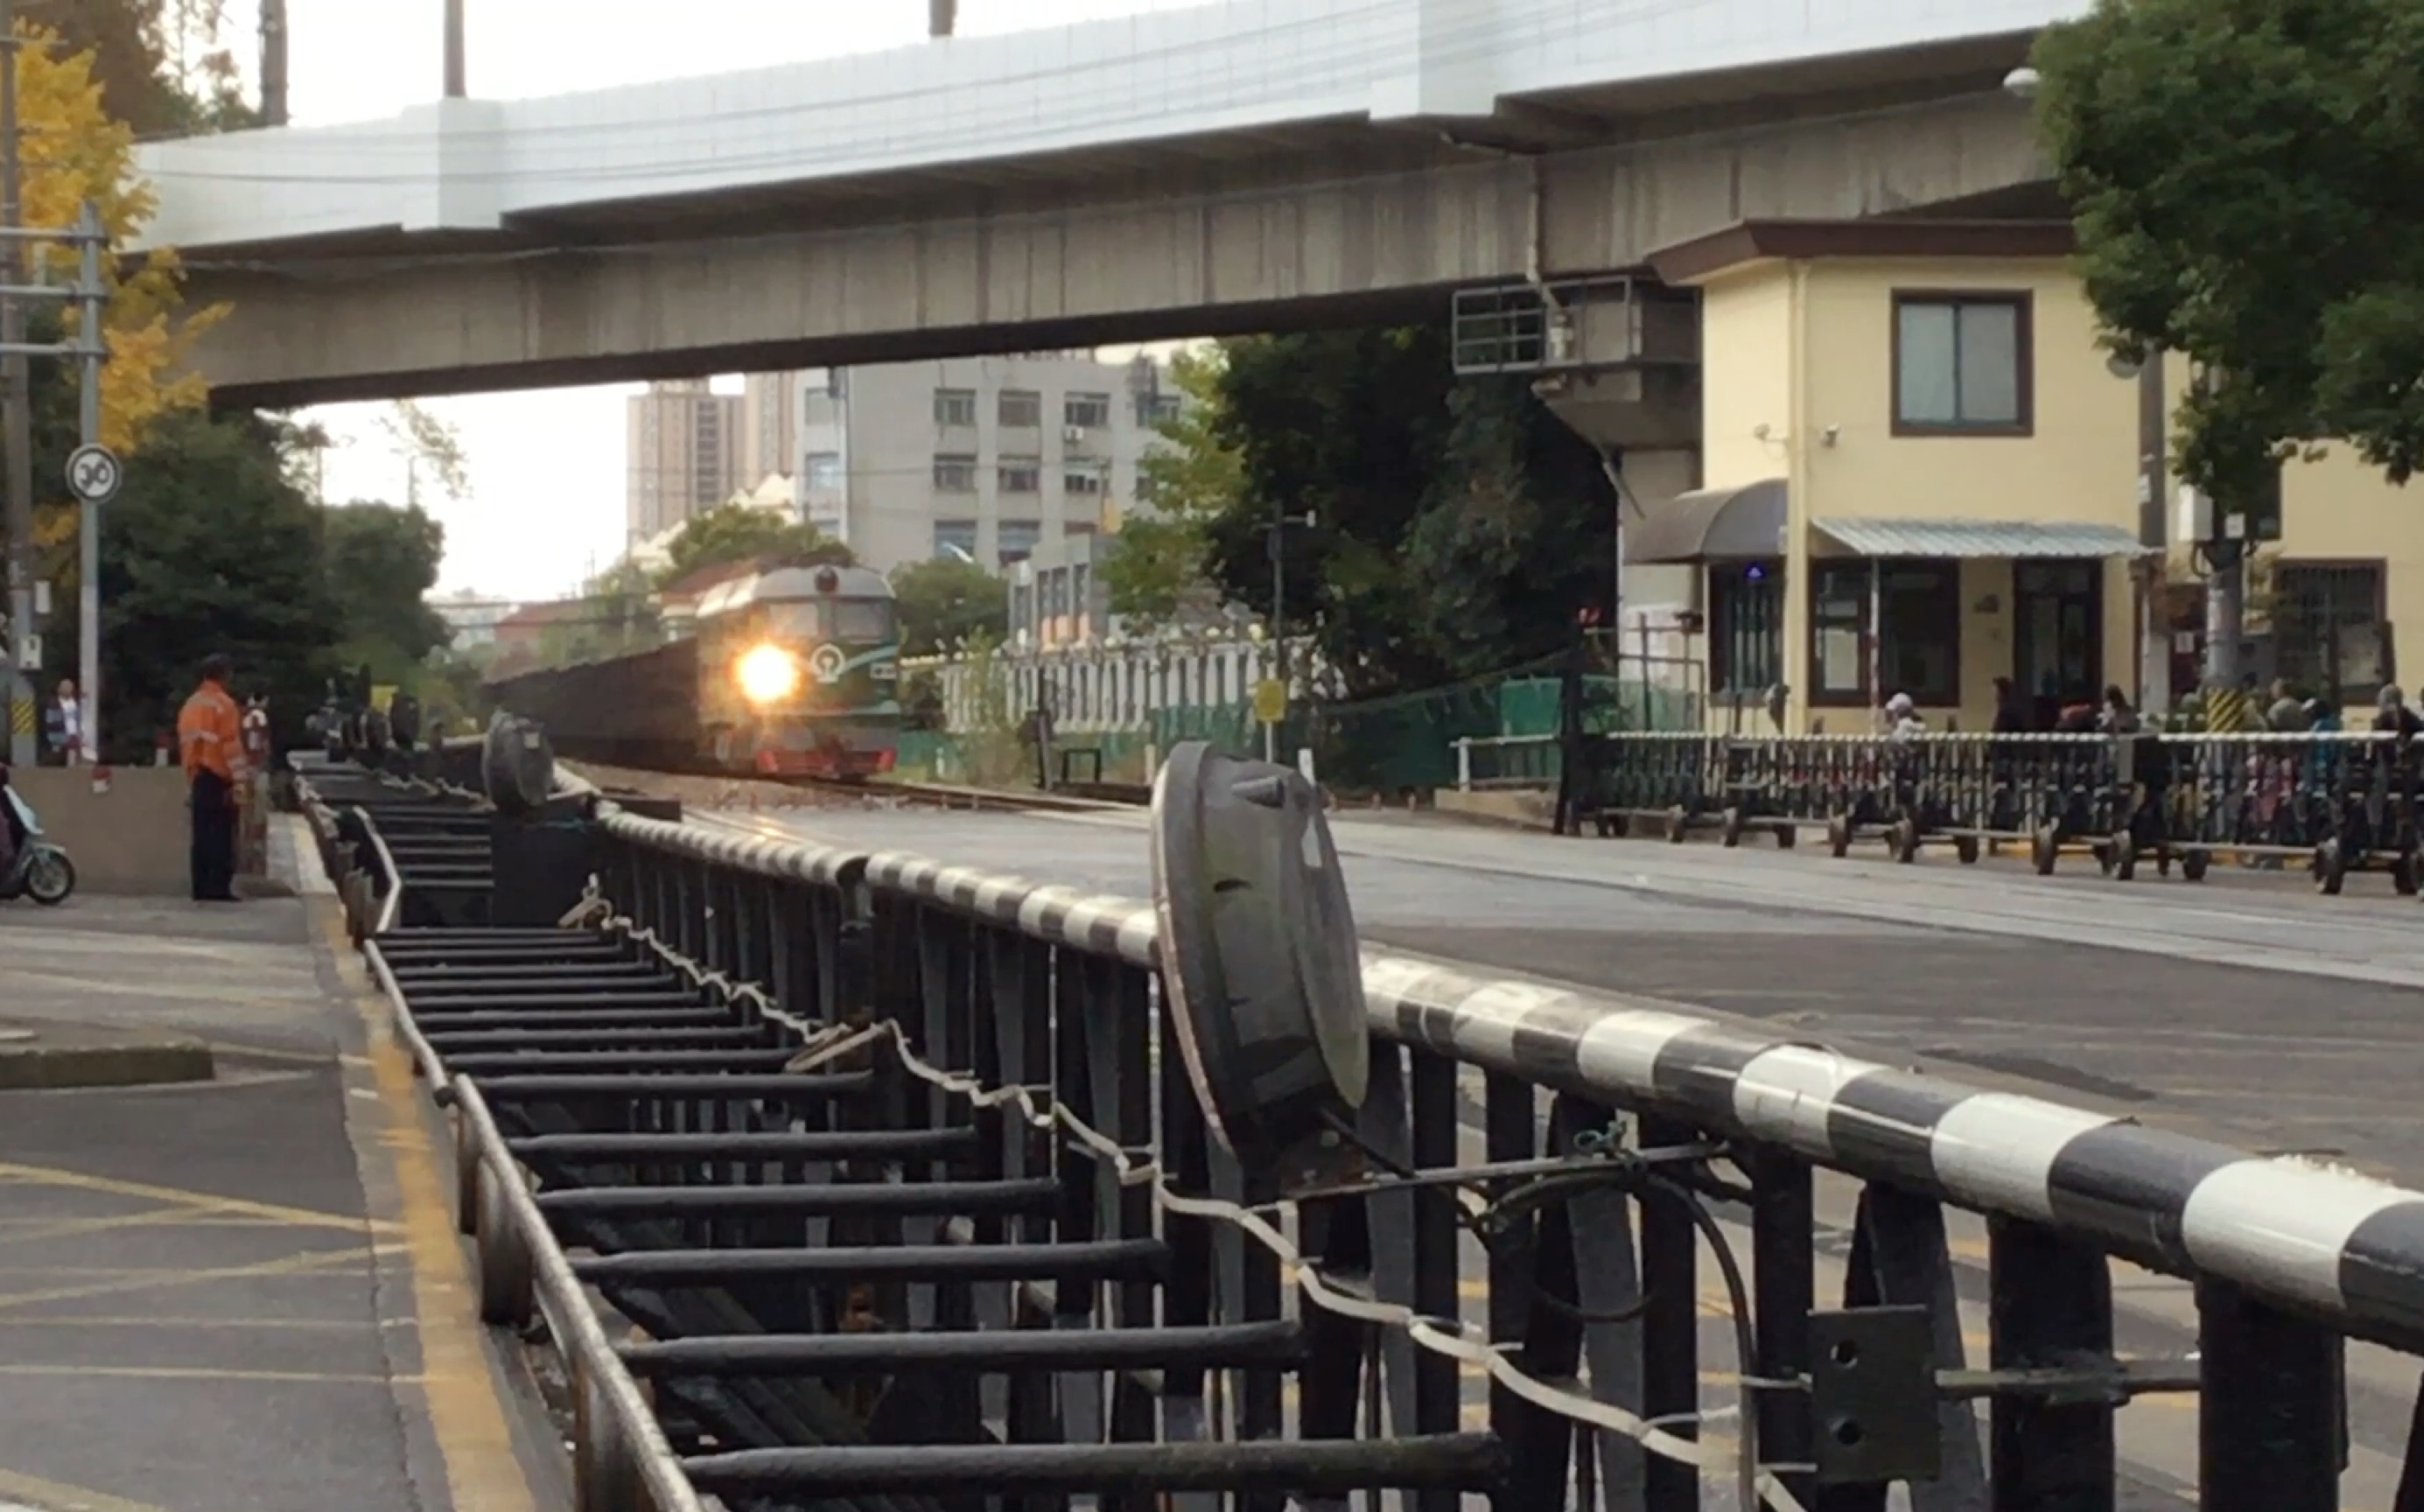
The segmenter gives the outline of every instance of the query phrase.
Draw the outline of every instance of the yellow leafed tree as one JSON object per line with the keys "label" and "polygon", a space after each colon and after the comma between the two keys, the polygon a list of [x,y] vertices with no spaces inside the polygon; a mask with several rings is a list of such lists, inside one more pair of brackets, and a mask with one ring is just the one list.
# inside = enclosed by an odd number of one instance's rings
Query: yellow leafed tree
{"label": "yellow leafed tree", "polygon": [[[140,229],[157,208],[153,194],[134,173],[132,129],[107,115],[89,53],[62,56],[53,33],[21,23],[17,57],[20,118],[24,139],[23,215],[27,226],[72,228],[85,200],[93,200],[114,243],[122,243]],[[104,371],[102,411],[103,442],[124,454],[136,449],[150,422],[164,413],[199,405],[208,397],[205,382],[185,364],[192,341],[225,314],[225,307],[184,310],[179,264],[173,253],[158,249],[136,264],[105,258],[104,273],[111,290],[103,323],[108,358]],[[60,244],[45,249],[54,282],[74,277],[76,249]]]}

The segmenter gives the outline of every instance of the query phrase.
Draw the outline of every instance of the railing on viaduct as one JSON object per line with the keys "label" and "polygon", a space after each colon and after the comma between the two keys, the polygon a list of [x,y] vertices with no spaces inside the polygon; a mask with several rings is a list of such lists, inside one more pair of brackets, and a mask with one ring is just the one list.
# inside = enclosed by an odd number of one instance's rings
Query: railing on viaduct
{"label": "railing on viaduct", "polygon": [[[1181,1062],[1153,907],[916,857],[789,843],[577,792],[527,820],[491,814],[465,789],[325,767],[303,771],[302,798],[406,1040],[459,1128],[464,1227],[476,1237],[482,1314],[499,1325],[543,1319],[575,1382],[574,1458],[582,1509],[743,1507],[1346,1507],[1358,1488],[1399,1488],[1382,1506],[1674,1512],[1709,1505],[1879,1510],[1899,1480],[1918,1511],[2066,1512],[2116,1506],[2116,1411],[2145,1393],[2195,1393],[2200,1505],[2211,1512],[2324,1512],[2348,1456],[2348,1341],[2424,1354],[2424,1195],[2293,1159],[2265,1158],[2104,1114],[1907,1072],[1666,1003],[1498,979],[1471,966],[1365,947],[1371,1075],[1350,1133],[1372,1174],[1285,1202],[1229,1157]],[[2193,1282],[2197,1346],[2172,1359],[2126,1358],[2115,1347],[2114,1259]],[[1985,1217],[1986,1357],[1966,1345],[1948,1215]],[[1841,1291],[1822,1295],[1820,1204],[1844,1177],[1858,1193]],[[574,928],[512,923],[519,889],[576,901]],[[2396,1507],[2424,1507],[2424,1477],[2411,1460]],[[1699,1329],[1713,1290],[1734,1341]],[[601,1324],[592,1287],[640,1332]]]}

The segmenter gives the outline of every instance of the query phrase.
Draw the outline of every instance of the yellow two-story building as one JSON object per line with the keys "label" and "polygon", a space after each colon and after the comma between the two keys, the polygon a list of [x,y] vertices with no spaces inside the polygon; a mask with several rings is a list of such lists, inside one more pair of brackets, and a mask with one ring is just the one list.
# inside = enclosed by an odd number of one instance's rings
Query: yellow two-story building
{"label": "yellow two-story building", "polygon": [[[1866,729],[1887,698],[1907,692],[1935,727],[1987,728],[2003,677],[2040,722],[2114,685],[2144,705],[2195,687],[2205,631],[2201,562],[2184,540],[2180,491],[2142,467],[2152,388],[2107,360],[2090,307],[2067,263],[2072,233],[2063,222],[1888,220],[1752,222],[1663,250],[1651,262],[1663,282],[1699,291],[1701,385],[1699,486],[1627,516],[1624,552],[1628,566],[1691,573],[1697,603],[1687,620],[1718,727],[1768,727],[1770,690],[1781,685],[1784,729]],[[2424,623],[2424,500],[2389,485],[2342,446],[2285,471],[2282,540],[2258,549],[2249,572],[2253,666],[2314,694],[2366,705],[2396,672],[2396,623]],[[2173,363],[2161,392],[2176,403],[2188,374]]]}

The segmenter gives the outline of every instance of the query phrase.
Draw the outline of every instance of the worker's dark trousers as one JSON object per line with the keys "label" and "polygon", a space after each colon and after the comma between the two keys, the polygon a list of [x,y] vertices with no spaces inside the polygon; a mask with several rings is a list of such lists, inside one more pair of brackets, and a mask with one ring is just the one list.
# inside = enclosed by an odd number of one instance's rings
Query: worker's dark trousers
{"label": "worker's dark trousers", "polygon": [[196,773],[191,789],[191,878],[193,898],[198,900],[230,900],[233,899],[237,813],[233,785],[216,774],[206,771]]}

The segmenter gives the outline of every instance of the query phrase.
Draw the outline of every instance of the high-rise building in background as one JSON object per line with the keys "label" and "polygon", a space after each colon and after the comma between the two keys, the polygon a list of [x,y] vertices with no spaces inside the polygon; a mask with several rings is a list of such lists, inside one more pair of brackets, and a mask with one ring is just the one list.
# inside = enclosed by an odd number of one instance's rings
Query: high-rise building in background
{"label": "high-rise building in background", "polygon": [[697,514],[718,506],[743,484],[742,425],[744,404],[742,396],[713,394],[704,379],[652,383],[646,392],[627,401],[627,540],[645,541]]}
{"label": "high-rise building in background", "polygon": [[771,475],[792,476],[799,467],[799,407],[796,398],[798,374],[793,373],[750,374],[744,379],[740,442],[741,474],[738,486],[754,489]]}
{"label": "high-rise building in background", "polygon": [[1044,544],[1110,528],[1136,502],[1137,469],[1161,417],[1174,410],[1178,397],[1165,369],[1147,355],[1116,364],[1082,352],[957,358],[803,373],[794,381],[798,455],[791,470],[804,516],[824,533],[846,541],[863,563],[885,573],[907,562],[957,555],[996,570],[1025,560]]}

